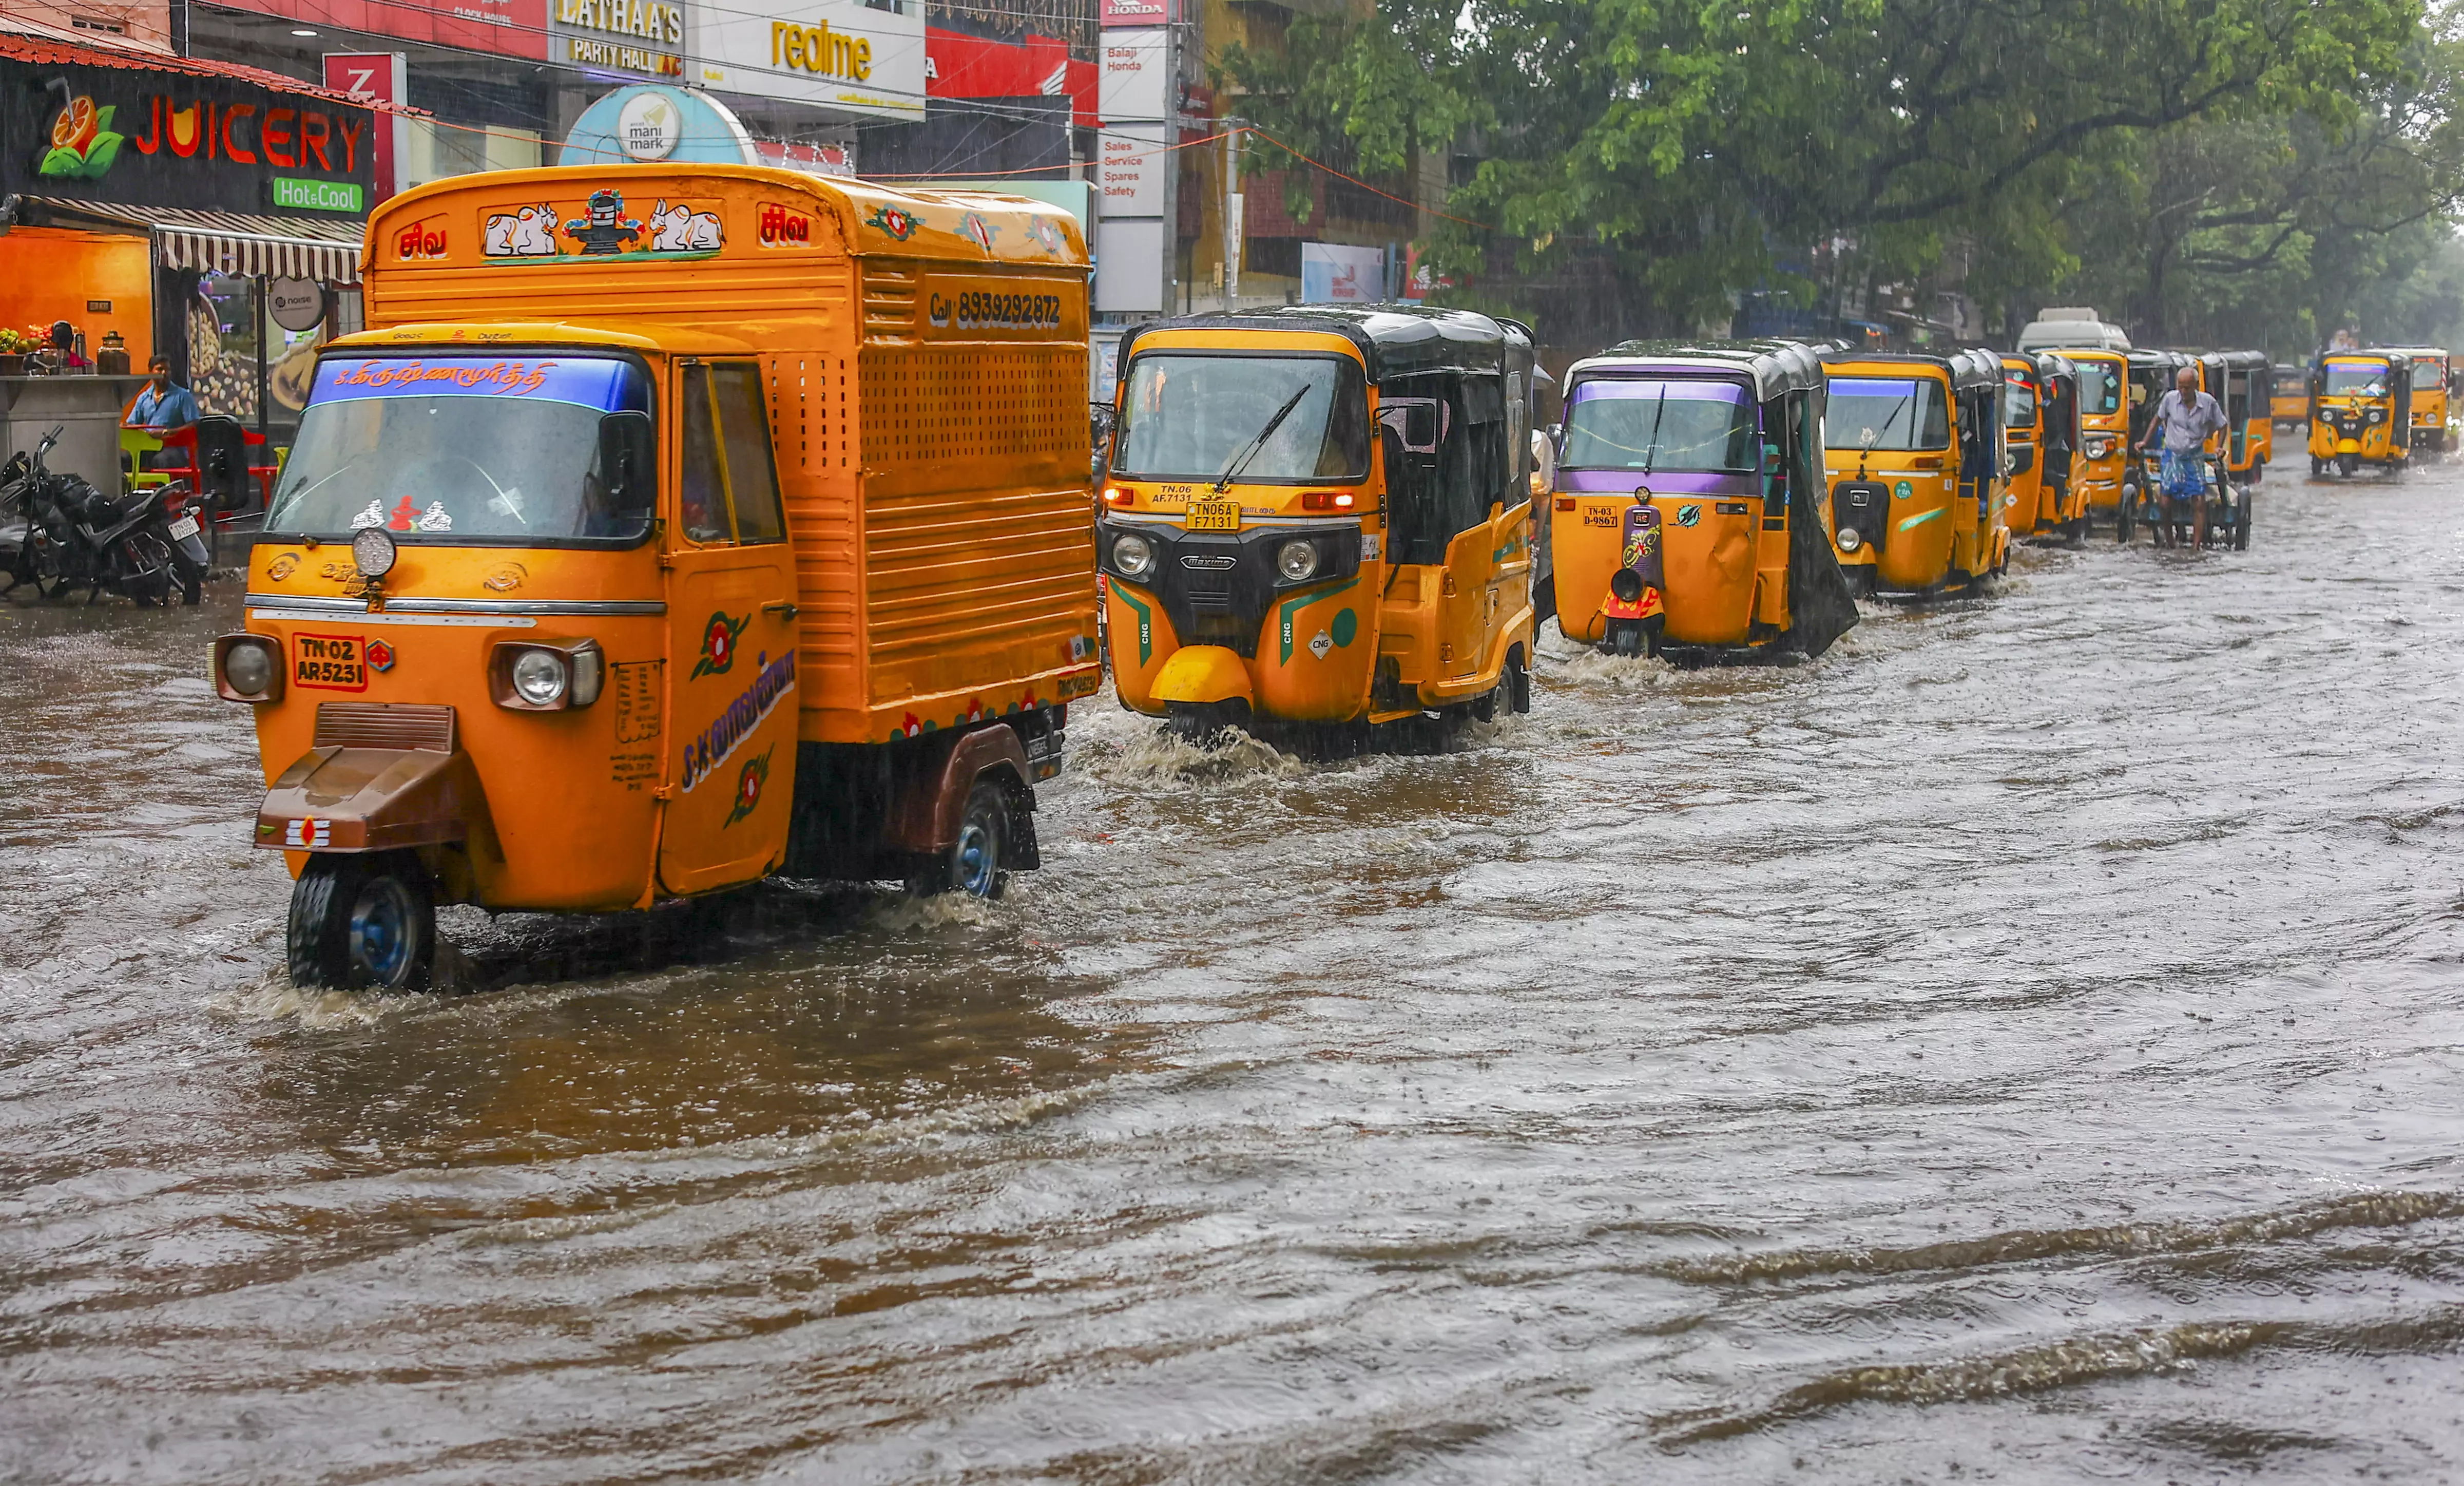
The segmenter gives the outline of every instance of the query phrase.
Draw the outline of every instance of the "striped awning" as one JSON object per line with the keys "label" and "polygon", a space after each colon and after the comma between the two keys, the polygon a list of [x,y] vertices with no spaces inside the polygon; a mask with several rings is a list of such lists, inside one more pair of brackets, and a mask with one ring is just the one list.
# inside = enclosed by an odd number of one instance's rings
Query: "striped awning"
{"label": "striped awning", "polygon": [[45,198],[43,203],[54,210],[146,231],[152,237],[157,260],[164,266],[233,274],[307,278],[341,284],[358,282],[363,226],[356,220],[324,220],[167,208],[141,208],[116,204]]}

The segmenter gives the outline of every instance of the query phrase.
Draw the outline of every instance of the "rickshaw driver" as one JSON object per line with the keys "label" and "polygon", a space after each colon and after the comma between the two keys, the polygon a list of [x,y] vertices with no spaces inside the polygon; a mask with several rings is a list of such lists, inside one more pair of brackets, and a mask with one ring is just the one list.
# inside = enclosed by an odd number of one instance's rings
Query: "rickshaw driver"
{"label": "rickshaw driver", "polygon": [[2228,419],[2214,396],[2199,389],[2196,366],[2184,366],[2176,374],[2174,390],[2160,399],[2141,444],[2143,450],[2154,443],[2160,431],[2163,435],[2159,482],[2160,493],[2169,503],[2187,500],[2193,503],[2195,530],[2194,543],[2203,545],[2207,515],[2205,461],[2205,439],[2225,430]]}

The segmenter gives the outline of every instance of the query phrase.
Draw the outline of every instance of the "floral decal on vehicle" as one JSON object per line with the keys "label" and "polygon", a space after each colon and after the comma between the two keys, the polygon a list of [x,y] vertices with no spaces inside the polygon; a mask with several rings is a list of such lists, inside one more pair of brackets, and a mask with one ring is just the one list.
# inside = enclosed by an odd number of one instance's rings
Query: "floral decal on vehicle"
{"label": "floral decal on vehicle", "polygon": [[1064,240],[1057,227],[1049,220],[1041,216],[1030,217],[1029,233],[1036,242],[1048,254],[1058,256],[1064,253]]}
{"label": "floral decal on vehicle", "polygon": [[878,206],[865,225],[877,228],[899,241],[905,241],[914,233],[922,224],[919,219],[897,208],[884,204]]}
{"label": "floral decal on vehicle", "polygon": [[993,240],[999,231],[977,212],[968,211],[961,220],[961,233],[979,244],[987,254],[991,253]]}
{"label": "floral decal on vehicle", "polygon": [[713,612],[706,628],[699,657],[689,675],[689,680],[711,675],[724,675],[732,669],[737,654],[738,641],[752,617],[750,613],[740,619],[732,617],[722,610]]}
{"label": "floral decal on vehicle", "polygon": [[776,743],[760,755],[747,760],[739,772],[733,808],[723,823],[723,827],[731,827],[750,814],[759,806],[769,773]]}

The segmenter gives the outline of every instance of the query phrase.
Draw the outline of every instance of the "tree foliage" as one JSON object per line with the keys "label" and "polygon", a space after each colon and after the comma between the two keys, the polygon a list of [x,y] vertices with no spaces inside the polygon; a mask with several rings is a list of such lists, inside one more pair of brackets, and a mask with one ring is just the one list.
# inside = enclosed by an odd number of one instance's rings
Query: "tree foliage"
{"label": "tree foliage", "polygon": [[1374,16],[1296,20],[1277,55],[1234,52],[1222,59],[1247,115],[1300,148],[1392,172],[1433,151],[1454,162],[1446,211],[1484,226],[1447,225],[1434,244],[1440,260],[1534,315],[1571,314],[1605,334],[1685,328],[1722,316],[1736,290],[1790,284],[1817,244],[1848,244],[1867,273],[1908,279],[1958,264],[1969,293],[1995,305],[2071,285],[2091,287],[2168,326],[2208,314],[2226,282],[2257,283],[2352,260],[2357,244],[2439,232],[2460,178],[2450,44],[2413,0],[1383,0]]}

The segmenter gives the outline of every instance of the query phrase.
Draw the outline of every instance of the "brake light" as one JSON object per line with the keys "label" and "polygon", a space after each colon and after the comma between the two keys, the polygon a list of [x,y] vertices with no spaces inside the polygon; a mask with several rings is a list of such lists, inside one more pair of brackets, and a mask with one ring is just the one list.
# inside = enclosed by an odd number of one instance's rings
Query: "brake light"
{"label": "brake light", "polygon": [[1577,505],[1576,499],[1572,497],[1560,497],[1555,499],[1554,508],[1560,511],[1571,511],[1575,509]]}
{"label": "brake light", "polygon": [[1128,488],[1116,486],[1107,486],[1103,492],[1102,499],[1109,505],[1119,507],[1126,507],[1133,505],[1135,501],[1135,493]]}
{"label": "brake light", "polygon": [[1349,510],[1354,506],[1354,497],[1351,492],[1310,491],[1302,493],[1301,501],[1302,509],[1311,511]]}

